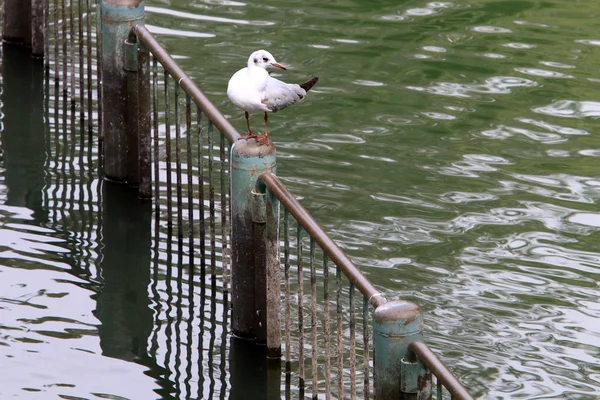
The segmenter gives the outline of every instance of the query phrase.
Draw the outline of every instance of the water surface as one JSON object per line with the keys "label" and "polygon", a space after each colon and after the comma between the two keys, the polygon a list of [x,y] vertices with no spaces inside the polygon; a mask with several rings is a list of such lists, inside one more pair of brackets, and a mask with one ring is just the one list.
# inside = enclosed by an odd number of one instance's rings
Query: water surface
{"label": "water surface", "polygon": [[[391,298],[413,300],[425,308],[427,341],[477,398],[595,399],[600,389],[599,229],[600,175],[597,171],[600,142],[596,137],[600,110],[600,38],[595,27],[600,11],[595,1],[553,1],[362,2],[190,1],[149,1],[147,22],[160,40],[241,131],[244,127],[243,114],[229,103],[224,92],[230,75],[244,66],[251,51],[266,48],[290,70],[274,75],[295,82],[317,74],[321,79],[304,102],[270,117],[270,130],[278,149],[278,176],[376,284]],[[51,141],[76,129],[44,119],[42,78],[38,68],[22,71],[26,61],[12,61],[4,52],[2,90],[2,147],[0,180],[3,256],[0,261],[0,356],[14,367],[2,371],[0,394],[32,398],[52,396],[146,398],[198,397],[172,385],[180,378],[168,375],[186,355],[147,351],[144,337],[158,342],[200,331],[200,327],[152,330],[152,326],[178,317],[175,310],[161,308],[160,300],[189,289],[167,281],[163,272],[178,261],[163,236],[144,237],[151,210],[98,210],[99,195],[113,196],[113,206],[127,202],[96,181],[95,152],[85,153],[86,143]],[[206,381],[194,382],[208,398],[228,393],[230,376],[220,368],[228,355],[214,311],[206,309],[208,347],[202,354]],[[133,254],[125,258],[124,237],[132,238]],[[53,151],[59,152],[65,165],[51,163]],[[157,274],[149,282],[144,273],[152,265]],[[261,117],[253,117],[253,126],[262,127]],[[74,192],[80,202],[68,202]]]}

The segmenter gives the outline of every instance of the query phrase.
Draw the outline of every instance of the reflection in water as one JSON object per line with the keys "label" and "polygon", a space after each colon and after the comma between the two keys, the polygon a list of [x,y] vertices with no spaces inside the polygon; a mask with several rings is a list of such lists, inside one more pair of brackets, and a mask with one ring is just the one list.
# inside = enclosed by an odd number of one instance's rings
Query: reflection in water
{"label": "reflection in water", "polygon": [[150,281],[150,272],[148,268],[150,264],[151,222],[152,212],[150,203],[140,203],[135,191],[106,180],[102,185],[101,247],[97,261],[98,270],[102,278],[103,286],[96,298],[97,306],[95,313],[100,323],[99,329],[100,343],[104,355],[131,361],[145,362],[147,358],[146,346],[152,327],[152,318],[147,291]]}
{"label": "reflection in water", "polygon": [[[157,218],[153,224],[152,204],[138,201],[135,190],[110,182],[97,183],[97,151],[94,139],[87,135],[86,121],[79,119],[59,81],[44,79],[42,62],[31,60],[28,50],[4,48],[2,70],[2,176],[0,218],[2,222],[0,250],[1,297],[0,355],[14,361],[10,374],[4,374],[0,388],[1,397],[32,392],[44,392],[50,397],[81,398],[99,397],[130,398],[206,398],[227,397],[230,384],[227,366],[229,299],[223,293],[221,280],[209,279],[195,267],[201,258],[182,248],[181,240],[164,234]],[[32,365],[42,373],[39,378],[31,379]],[[235,359],[241,363],[247,362],[242,351]],[[61,366],[56,366],[56,359],[62,359]]]}
{"label": "reflection in water", "polygon": [[[271,128],[280,153],[279,173],[285,183],[380,288],[393,297],[417,301],[426,311],[427,340],[478,398],[596,399],[600,384],[597,362],[599,330],[598,185],[598,38],[594,20],[598,1],[416,1],[409,4],[389,2],[242,2],[211,0],[173,1],[166,8],[162,2],[149,1],[148,23],[166,29],[159,38],[220,108],[231,115],[234,126],[243,128],[243,121],[230,107],[223,88],[241,56],[259,48],[275,48],[290,65],[290,80],[309,66],[324,82],[313,98]],[[179,244],[161,223],[150,227],[149,294],[152,326],[138,335],[147,337],[147,360],[140,364],[101,356],[92,295],[101,291],[103,279],[94,260],[104,252],[99,187],[95,172],[96,149],[77,133],[77,123],[62,100],[62,89],[50,84],[47,119],[49,134],[43,138],[34,132],[14,134],[22,123],[40,124],[40,97],[14,85],[20,75],[30,76],[24,59],[21,68],[3,64],[3,97],[2,166],[0,188],[3,245],[0,262],[1,355],[12,362],[0,385],[1,395],[45,390],[45,396],[152,398],[218,398],[238,393],[238,369],[224,367],[227,360],[238,360],[237,344],[225,339],[228,323],[227,299],[196,268],[188,247],[179,258]],[[9,114],[8,98],[20,105]],[[48,379],[31,374],[32,369],[44,371]],[[257,381],[264,382],[263,371],[254,371]],[[25,89],[35,83],[24,78]],[[56,364],[57,355],[68,362]]]}
{"label": "reflection in water", "polygon": [[2,104],[2,119],[3,125],[2,144],[3,152],[2,157],[5,170],[5,183],[8,189],[5,205],[25,207],[34,212],[34,218],[38,223],[43,224],[47,221],[47,216],[42,207],[42,190],[44,186],[44,167],[46,159],[46,146],[47,128],[42,113],[44,97],[44,82],[42,61],[32,62],[29,50],[21,47],[4,43],[2,49],[2,71],[3,81]]}

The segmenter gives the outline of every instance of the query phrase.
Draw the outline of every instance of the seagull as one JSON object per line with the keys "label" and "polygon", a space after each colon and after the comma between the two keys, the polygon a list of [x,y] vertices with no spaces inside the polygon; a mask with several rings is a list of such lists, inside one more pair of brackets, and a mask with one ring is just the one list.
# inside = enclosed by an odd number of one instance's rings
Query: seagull
{"label": "seagull", "polygon": [[[269,66],[285,70],[287,69],[277,62],[271,53],[265,50],[257,50],[250,55],[246,68],[242,68],[233,75],[228,83],[227,94],[231,102],[237,107],[244,111],[247,124],[248,134],[241,137],[245,139],[254,138],[265,145],[271,143],[268,134],[268,112],[276,112],[283,109],[304,99],[307,92],[318,82],[318,77],[314,77],[301,84],[289,84],[271,77],[266,70]],[[251,132],[249,121],[249,113],[258,113],[264,111],[265,135],[259,137]]]}

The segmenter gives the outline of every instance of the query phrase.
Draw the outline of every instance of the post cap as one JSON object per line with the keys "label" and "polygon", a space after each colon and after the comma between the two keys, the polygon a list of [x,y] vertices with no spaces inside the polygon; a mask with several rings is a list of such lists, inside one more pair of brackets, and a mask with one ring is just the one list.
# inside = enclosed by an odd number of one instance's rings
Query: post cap
{"label": "post cap", "polygon": [[405,320],[411,322],[423,314],[420,306],[414,303],[407,301],[399,300],[397,301],[390,301],[379,306],[374,313],[374,320],[379,323],[391,321]]}
{"label": "post cap", "polygon": [[232,147],[232,153],[242,157],[249,158],[262,158],[267,156],[271,156],[275,155],[276,151],[275,145],[272,141],[267,144],[262,143],[258,142],[255,138],[245,139],[242,138],[237,140]]}
{"label": "post cap", "polygon": [[393,336],[400,335],[408,335],[417,333],[422,331],[423,327],[423,314],[420,306],[414,303],[406,301],[391,301],[377,307],[373,315],[374,327],[375,332],[380,334]]}

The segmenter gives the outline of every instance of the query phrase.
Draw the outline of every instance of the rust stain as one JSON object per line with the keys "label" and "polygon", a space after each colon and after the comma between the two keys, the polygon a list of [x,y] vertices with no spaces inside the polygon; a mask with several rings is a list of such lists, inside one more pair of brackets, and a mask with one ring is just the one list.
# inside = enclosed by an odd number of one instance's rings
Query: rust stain
{"label": "rust stain", "polygon": [[418,378],[418,385],[419,391],[420,393],[431,394],[432,380],[432,374],[430,370],[428,368],[424,367],[421,371]]}
{"label": "rust stain", "polygon": [[258,167],[256,167],[252,168],[249,172],[250,176],[253,177],[255,176],[258,171]]}

